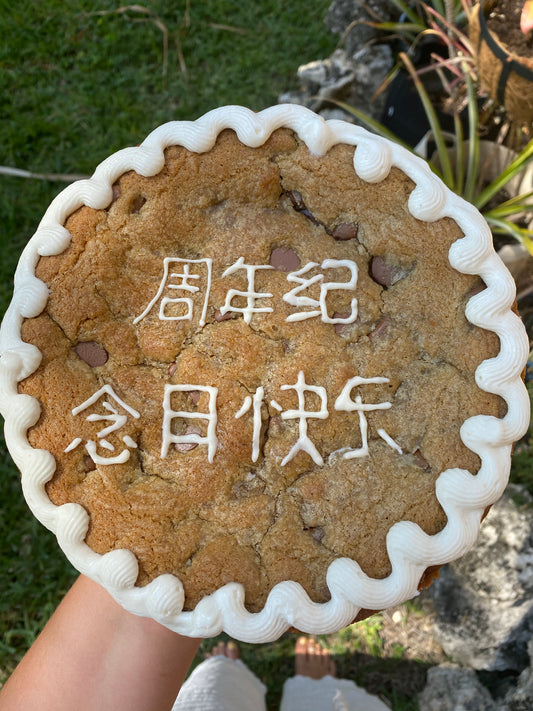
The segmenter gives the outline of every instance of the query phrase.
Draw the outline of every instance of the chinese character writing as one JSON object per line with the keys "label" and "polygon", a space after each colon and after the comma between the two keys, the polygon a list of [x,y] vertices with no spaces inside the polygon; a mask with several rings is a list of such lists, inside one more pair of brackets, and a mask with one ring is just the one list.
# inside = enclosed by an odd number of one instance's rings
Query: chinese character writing
{"label": "chinese character writing", "polygon": [[[254,313],[269,313],[274,310],[270,307],[257,307],[255,302],[259,299],[272,298],[272,293],[258,292],[255,289],[255,277],[256,271],[274,269],[269,265],[249,265],[244,263],[244,258],[240,257],[235,263],[226,269],[222,275],[224,277],[228,276],[241,269],[246,271],[247,281],[247,291],[241,291],[234,289],[228,290],[224,304],[220,309],[221,316],[229,312],[242,313],[245,322],[249,324]],[[232,300],[236,297],[242,297],[246,298],[246,306],[242,307],[232,306]]]}
{"label": "chinese character writing", "polygon": [[[126,424],[128,414],[137,419],[141,415],[120,399],[109,384],[106,384],[80,405],[72,410],[72,414],[76,416],[93,405],[102,397],[107,395],[109,399],[105,399],[102,404],[107,413],[103,414],[93,413],[86,416],[86,421],[93,422],[111,423],[97,433],[98,443],[92,440],[86,442],[85,447],[89,455],[96,464],[108,465],[125,463],[130,457],[130,449],[137,448],[136,442],[127,434],[122,437],[122,441],[126,444],[126,448],[119,454],[112,456],[102,456],[97,453],[97,445],[110,452],[115,452],[115,447],[107,438],[110,434],[116,432]],[[82,438],[76,437],[67,447],[64,451],[69,453],[82,443]],[[124,412],[120,413],[117,409],[118,405]]]}
{"label": "chinese character writing", "polygon": [[[324,387],[318,386],[307,385],[305,381],[305,377],[302,371],[299,371],[297,381],[295,385],[282,385],[280,389],[285,390],[294,389],[298,396],[298,409],[288,410],[282,412],[281,417],[283,420],[292,419],[299,419],[299,436],[297,441],[282,461],[280,466],[283,466],[293,459],[296,454],[301,450],[307,452],[316,464],[323,465],[323,459],[307,434],[307,422],[308,418],[326,419],[328,416],[326,391]],[[320,410],[316,411],[305,411],[305,392],[311,392],[315,393],[319,396],[321,404]]]}
{"label": "chinese character writing", "polygon": [[[164,412],[163,418],[162,439],[161,458],[166,458],[170,445],[175,444],[191,443],[207,445],[208,449],[208,462],[212,462],[215,454],[218,442],[216,435],[217,412],[216,407],[216,398],[219,390],[215,387],[185,384],[165,385],[163,406]],[[176,392],[190,392],[193,391],[207,392],[209,396],[208,412],[174,411],[171,405],[171,395]],[[207,432],[205,437],[189,429],[189,433],[180,435],[173,432],[172,426],[174,419],[199,419],[207,421]]]}
{"label": "chinese character writing", "polygon": [[[207,272],[207,284],[202,306],[202,310],[199,323],[202,327],[205,323],[212,275],[212,260],[208,258],[202,259],[186,259],[177,257],[173,258],[167,257],[163,259],[163,276],[157,291],[155,295],[142,313],[134,319],[133,324],[139,323],[152,309],[160,299],[159,314],[159,320],[175,321],[192,320],[194,302],[191,296],[200,291],[200,287],[190,281],[192,280],[198,281],[201,275],[190,272],[190,264],[205,265]],[[190,296],[166,296],[162,294],[168,289],[169,293],[184,292]],[[179,304],[179,310],[185,306],[185,313],[176,313]],[[183,272],[173,271],[182,265]]]}
{"label": "chinese character writing", "polygon": [[[335,410],[352,412],[357,411],[359,415],[359,421],[362,443],[361,448],[351,449],[343,454],[344,458],[359,458],[368,456],[369,452],[368,443],[368,424],[365,412],[369,411],[389,409],[392,405],[390,402],[374,403],[374,404],[363,403],[360,395],[356,395],[355,400],[351,400],[351,394],[353,389],[361,385],[368,384],[377,384],[390,382],[388,378],[381,377],[367,378],[356,376],[347,381],[341,393],[335,402]],[[377,430],[378,434],[390,447],[394,449],[400,454],[403,454],[400,446],[389,436],[385,430],[378,428]]]}
{"label": "chinese character writing", "polygon": [[[328,314],[326,299],[329,292],[333,290],[347,290],[354,291],[357,283],[357,265],[352,260],[341,260],[327,259],[322,262],[321,269],[345,267],[350,271],[350,280],[346,282],[324,282],[324,274],[316,274],[310,277],[304,276],[315,267],[319,267],[319,263],[309,262],[302,268],[287,275],[287,281],[298,284],[292,290],[283,295],[283,300],[292,305],[299,308],[310,307],[310,310],[294,313],[285,318],[289,323],[319,316],[324,323],[341,324],[353,323],[357,317],[357,298],[352,298],[351,303],[351,311],[348,316],[332,318]],[[318,300],[307,296],[303,296],[299,293],[316,283],[320,283],[320,294]]]}
{"label": "chinese character writing", "polygon": [[248,412],[251,406],[253,413],[253,426],[252,449],[252,461],[256,462],[259,455],[261,422],[261,408],[264,397],[264,388],[260,386],[257,389],[253,397],[247,395],[242,406],[235,415],[235,418],[238,419]]}

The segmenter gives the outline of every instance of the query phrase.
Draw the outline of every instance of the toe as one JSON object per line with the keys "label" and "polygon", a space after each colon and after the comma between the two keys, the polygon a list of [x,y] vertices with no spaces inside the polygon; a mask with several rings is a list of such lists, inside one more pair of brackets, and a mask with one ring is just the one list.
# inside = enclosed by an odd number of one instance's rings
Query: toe
{"label": "toe", "polygon": [[217,645],[213,648],[212,653],[214,655],[224,655],[225,653],[225,643],[221,641],[217,643]]}
{"label": "toe", "polygon": [[234,660],[239,658],[239,650],[237,644],[233,641],[229,641],[226,646],[226,656]]}

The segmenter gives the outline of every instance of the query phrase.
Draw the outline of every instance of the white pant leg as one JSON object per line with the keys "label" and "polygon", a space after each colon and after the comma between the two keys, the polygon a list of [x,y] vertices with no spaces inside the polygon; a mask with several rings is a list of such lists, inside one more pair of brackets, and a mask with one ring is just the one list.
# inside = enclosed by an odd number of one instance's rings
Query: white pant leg
{"label": "white pant leg", "polygon": [[180,690],[172,711],[266,711],[265,698],[266,688],[256,676],[239,660],[234,660],[222,655],[214,655],[203,662],[193,671]]}
{"label": "white pant leg", "polygon": [[304,676],[298,675],[287,680],[284,685],[280,711],[390,711],[389,707],[377,697],[370,694],[350,680],[338,679],[328,676],[315,680]]}

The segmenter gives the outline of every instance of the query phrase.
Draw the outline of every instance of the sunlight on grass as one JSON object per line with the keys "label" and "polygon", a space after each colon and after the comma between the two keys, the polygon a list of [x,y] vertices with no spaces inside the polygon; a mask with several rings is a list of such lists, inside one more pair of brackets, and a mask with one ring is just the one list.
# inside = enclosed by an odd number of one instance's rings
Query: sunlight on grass
{"label": "sunlight on grass", "polygon": [[[2,99],[2,120],[0,124],[1,165],[33,172],[90,174],[107,155],[125,146],[138,144],[155,126],[170,120],[190,120],[221,104],[242,104],[257,110],[275,103],[279,93],[295,87],[295,72],[299,63],[330,54],[337,40],[323,24],[329,0],[312,3],[265,0],[259,3],[213,0],[193,4],[187,0],[171,3],[158,0],[123,11],[111,0],[61,2],[50,0],[30,3],[14,0],[0,12],[0,95]],[[55,538],[34,519],[23,500],[17,471],[0,440],[0,591],[0,684],[7,677],[41,629],[76,575],[58,548]],[[12,288],[13,274],[20,254],[53,197],[65,186],[60,183],[0,176],[0,250],[0,317],[7,307]],[[276,675],[276,649],[264,649],[261,665]]]}

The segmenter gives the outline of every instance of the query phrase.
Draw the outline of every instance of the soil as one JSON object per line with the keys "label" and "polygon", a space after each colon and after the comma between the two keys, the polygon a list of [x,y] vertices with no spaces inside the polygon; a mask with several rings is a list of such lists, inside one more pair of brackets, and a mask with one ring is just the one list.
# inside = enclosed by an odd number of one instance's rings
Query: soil
{"label": "soil", "polygon": [[500,41],[510,52],[519,56],[528,57],[533,57],[533,32],[525,36],[520,29],[520,19],[524,0],[498,0],[495,6],[492,10],[487,20],[487,27],[497,36]]}

